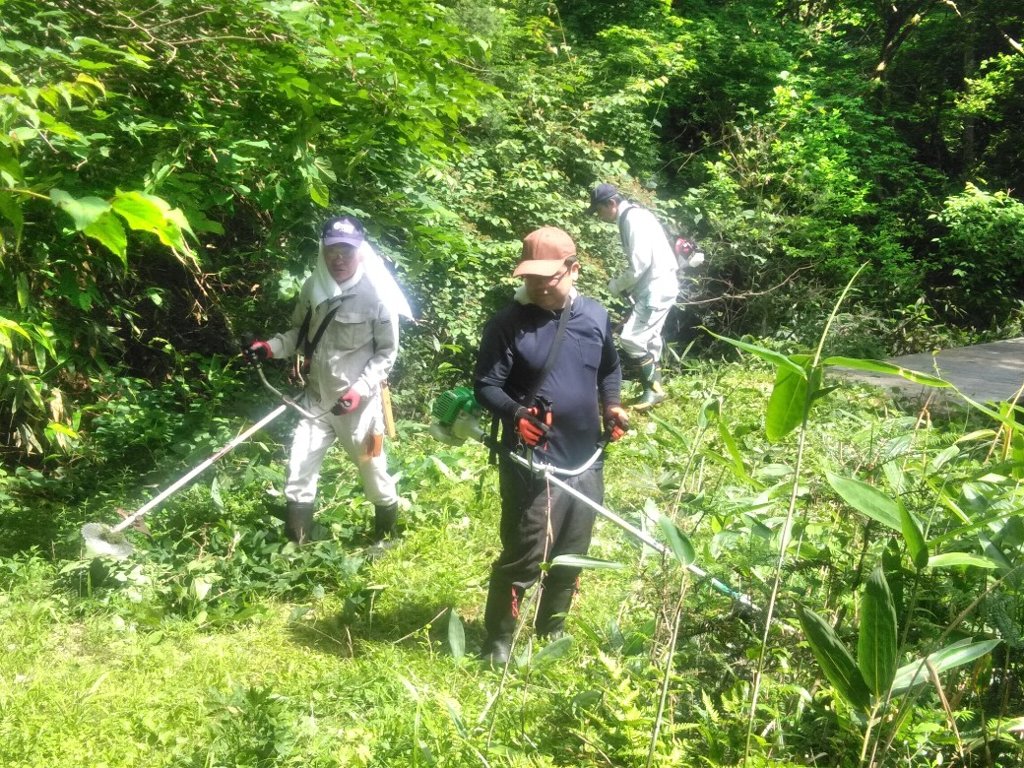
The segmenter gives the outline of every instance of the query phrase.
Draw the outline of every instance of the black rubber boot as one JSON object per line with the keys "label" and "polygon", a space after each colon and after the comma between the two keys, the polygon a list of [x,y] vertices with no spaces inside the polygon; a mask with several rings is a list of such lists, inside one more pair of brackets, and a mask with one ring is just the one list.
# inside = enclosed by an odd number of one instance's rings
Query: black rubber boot
{"label": "black rubber boot", "polygon": [[314,523],[314,504],[288,501],[286,509],[285,520],[285,533],[290,540],[301,545],[313,539]]}
{"label": "black rubber boot", "polygon": [[376,544],[394,536],[400,506],[395,502],[389,505],[375,506],[374,525],[373,539]]}
{"label": "black rubber boot", "polygon": [[521,589],[502,580],[492,577],[489,587],[484,619],[487,636],[481,651],[481,659],[495,669],[504,667],[508,662],[511,653],[513,637],[518,619],[519,602],[522,595]]}
{"label": "black rubber boot", "polygon": [[648,409],[664,401],[667,397],[662,386],[660,368],[653,356],[649,355],[640,360],[640,381],[644,391],[633,405],[636,410],[643,410]]}
{"label": "black rubber boot", "polygon": [[564,625],[566,616],[571,606],[576,590],[575,578],[571,581],[548,579],[545,582],[540,600],[536,622],[536,631],[538,636],[554,640],[564,635]]}

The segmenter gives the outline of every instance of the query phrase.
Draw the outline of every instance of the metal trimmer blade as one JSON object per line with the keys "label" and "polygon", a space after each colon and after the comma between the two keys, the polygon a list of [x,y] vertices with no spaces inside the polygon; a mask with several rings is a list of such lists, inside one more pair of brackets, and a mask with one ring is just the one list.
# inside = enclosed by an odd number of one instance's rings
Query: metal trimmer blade
{"label": "metal trimmer blade", "polygon": [[87,555],[95,557],[104,556],[122,559],[129,557],[135,549],[123,531],[115,530],[113,526],[101,523],[92,522],[84,525],[81,530]]}

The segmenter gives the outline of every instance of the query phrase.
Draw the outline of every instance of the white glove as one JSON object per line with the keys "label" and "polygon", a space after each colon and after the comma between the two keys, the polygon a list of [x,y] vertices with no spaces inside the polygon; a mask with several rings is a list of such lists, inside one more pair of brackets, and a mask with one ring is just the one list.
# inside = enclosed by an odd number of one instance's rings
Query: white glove
{"label": "white glove", "polygon": [[695,268],[699,266],[704,263],[705,257],[704,253],[700,251],[696,251],[688,260],[687,265],[690,268]]}

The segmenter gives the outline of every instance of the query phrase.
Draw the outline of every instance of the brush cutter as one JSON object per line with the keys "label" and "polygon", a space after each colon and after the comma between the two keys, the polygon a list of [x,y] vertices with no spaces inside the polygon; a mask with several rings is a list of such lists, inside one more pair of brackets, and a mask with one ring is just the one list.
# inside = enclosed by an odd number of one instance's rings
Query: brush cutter
{"label": "brush cutter", "polygon": [[122,559],[131,555],[134,549],[124,532],[163,501],[180,489],[221,458],[290,408],[307,418],[320,418],[306,410],[274,388],[267,381],[259,364],[254,365],[264,386],[282,401],[280,405],[156,496],[118,524],[113,526],[97,522],[86,523],[81,530],[87,553],[96,556],[106,556]]}
{"label": "brush cutter", "polygon": [[[482,430],[479,423],[483,410],[476,401],[472,391],[466,387],[457,387],[443,393],[436,399],[432,408],[432,415],[435,420],[429,430],[432,436],[448,444],[459,445],[469,438],[477,440],[491,448],[500,451],[510,459],[563,490],[661,555],[671,555],[669,548],[638,527],[578,491],[560,478],[580,475],[591,467],[604,452],[605,444],[599,444],[591,457],[579,467],[568,470],[537,462],[501,447],[491,445],[492,441]],[[748,596],[733,589],[694,564],[688,564],[685,568],[700,579],[707,580],[714,589],[734,600],[747,610],[758,611]]]}

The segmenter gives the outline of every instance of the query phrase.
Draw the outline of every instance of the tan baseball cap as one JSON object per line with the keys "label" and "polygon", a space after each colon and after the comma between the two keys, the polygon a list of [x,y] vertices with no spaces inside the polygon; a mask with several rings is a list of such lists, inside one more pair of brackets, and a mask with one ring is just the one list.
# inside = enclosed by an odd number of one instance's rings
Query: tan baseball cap
{"label": "tan baseball cap", "polygon": [[567,260],[576,256],[576,247],[571,237],[564,231],[556,227],[546,226],[533,231],[523,239],[521,259],[512,276],[533,275],[551,277],[557,274]]}

